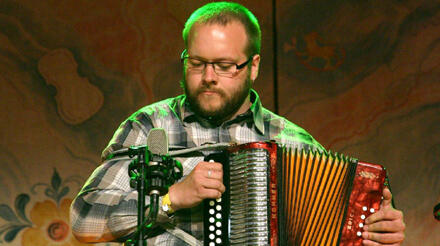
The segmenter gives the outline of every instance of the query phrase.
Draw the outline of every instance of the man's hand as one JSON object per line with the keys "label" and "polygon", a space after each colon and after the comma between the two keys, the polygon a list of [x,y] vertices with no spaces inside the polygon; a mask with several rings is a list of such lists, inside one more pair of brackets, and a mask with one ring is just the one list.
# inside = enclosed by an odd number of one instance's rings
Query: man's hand
{"label": "man's hand", "polygon": [[403,221],[403,214],[401,211],[397,210],[392,207],[391,202],[392,195],[389,189],[385,188],[383,191],[383,199],[380,210],[373,214],[368,217],[365,222],[364,231],[362,235],[364,239],[362,244],[370,246],[383,245],[399,245],[404,241],[404,236],[405,225]]}
{"label": "man's hand", "polygon": [[203,200],[207,198],[220,198],[222,194],[225,190],[225,186],[223,184],[223,171],[222,164],[217,162],[199,162],[188,176],[182,181],[173,185],[169,188],[169,195],[172,209],[175,211],[182,208],[190,208],[196,206]]}

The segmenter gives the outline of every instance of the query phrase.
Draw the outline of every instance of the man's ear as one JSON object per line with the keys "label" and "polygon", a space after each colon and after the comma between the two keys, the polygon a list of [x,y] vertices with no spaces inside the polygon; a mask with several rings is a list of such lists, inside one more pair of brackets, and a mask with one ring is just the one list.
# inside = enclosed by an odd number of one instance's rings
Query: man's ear
{"label": "man's ear", "polygon": [[260,56],[261,55],[258,54],[254,55],[252,60],[251,63],[251,72],[250,77],[251,81],[255,81],[258,76],[260,60]]}

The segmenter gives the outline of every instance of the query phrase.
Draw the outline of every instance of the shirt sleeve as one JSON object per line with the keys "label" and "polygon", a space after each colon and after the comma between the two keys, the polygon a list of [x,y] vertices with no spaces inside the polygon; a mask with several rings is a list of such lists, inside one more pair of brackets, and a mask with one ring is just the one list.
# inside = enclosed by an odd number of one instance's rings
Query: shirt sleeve
{"label": "shirt sleeve", "polygon": [[[72,203],[70,212],[72,230],[75,236],[82,242],[94,242],[117,241],[135,231],[137,224],[137,208],[138,194],[136,190],[130,187],[130,179],[128,171],[131,160],[127,158],[104,160],[102,164],[96,168]],[[105,159],[114,151],[123,148],[145,144],[147,134],[153,126],[149,118],[143,115],[134,115],[122,123],[114,135],[108,146],[103,152],[102,158]],[[146,196],[146,205],[149,205],[149,198]]]}
{"label": "shirt sleeve", "polygon": [[274,116],[270,124],[271,139],[272,139],[279,143],[292,148],[317,151],[324,153],[326,152],[325,148],[317,141],[305,130],[297,125],[289,121],[282,117]]}

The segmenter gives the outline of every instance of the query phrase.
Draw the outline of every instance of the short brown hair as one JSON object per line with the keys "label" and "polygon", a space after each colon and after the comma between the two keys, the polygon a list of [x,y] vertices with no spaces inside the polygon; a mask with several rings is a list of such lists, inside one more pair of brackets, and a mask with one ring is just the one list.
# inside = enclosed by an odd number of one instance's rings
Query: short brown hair
{"label": "short brown hair", "polygon": [[205,5],[193,12],[186,22],[182,34],[185,46],[185,48],[188,48],[188,36],[194,24],[217,24],[226,25],[233,21],[238,21],[244,25],[248,39],[248,43],[245,51],[248,56],[260,54],[261,44],[261,30],[257,18],[245,7],[237,3],[229,2],[213,2]]}

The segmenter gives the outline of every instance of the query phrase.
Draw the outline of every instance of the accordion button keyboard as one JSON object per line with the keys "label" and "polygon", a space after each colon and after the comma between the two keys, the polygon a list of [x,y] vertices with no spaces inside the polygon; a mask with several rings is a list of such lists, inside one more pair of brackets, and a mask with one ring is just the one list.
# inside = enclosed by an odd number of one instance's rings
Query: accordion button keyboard
{"label": "accordion button keyboard", "polygon": [[[362,209],[364,211],[369,211],[371,215],[372,214],[376,211],[375,210],[374,208],[367,209],[369,208],[367,206],[363,206]],[[364,221],[366,219],[366,215],[364,214],[363,214],[359,217]],[[363,228],[364,226],[364,224],[362,222],[358,224],[359,229]],[[359,231],[355,234],[359,237],[361,237],[363,232]],[[351,221],[348,222],[350,228],[348,229],[351,229],[351,223],[350,223]]]}

